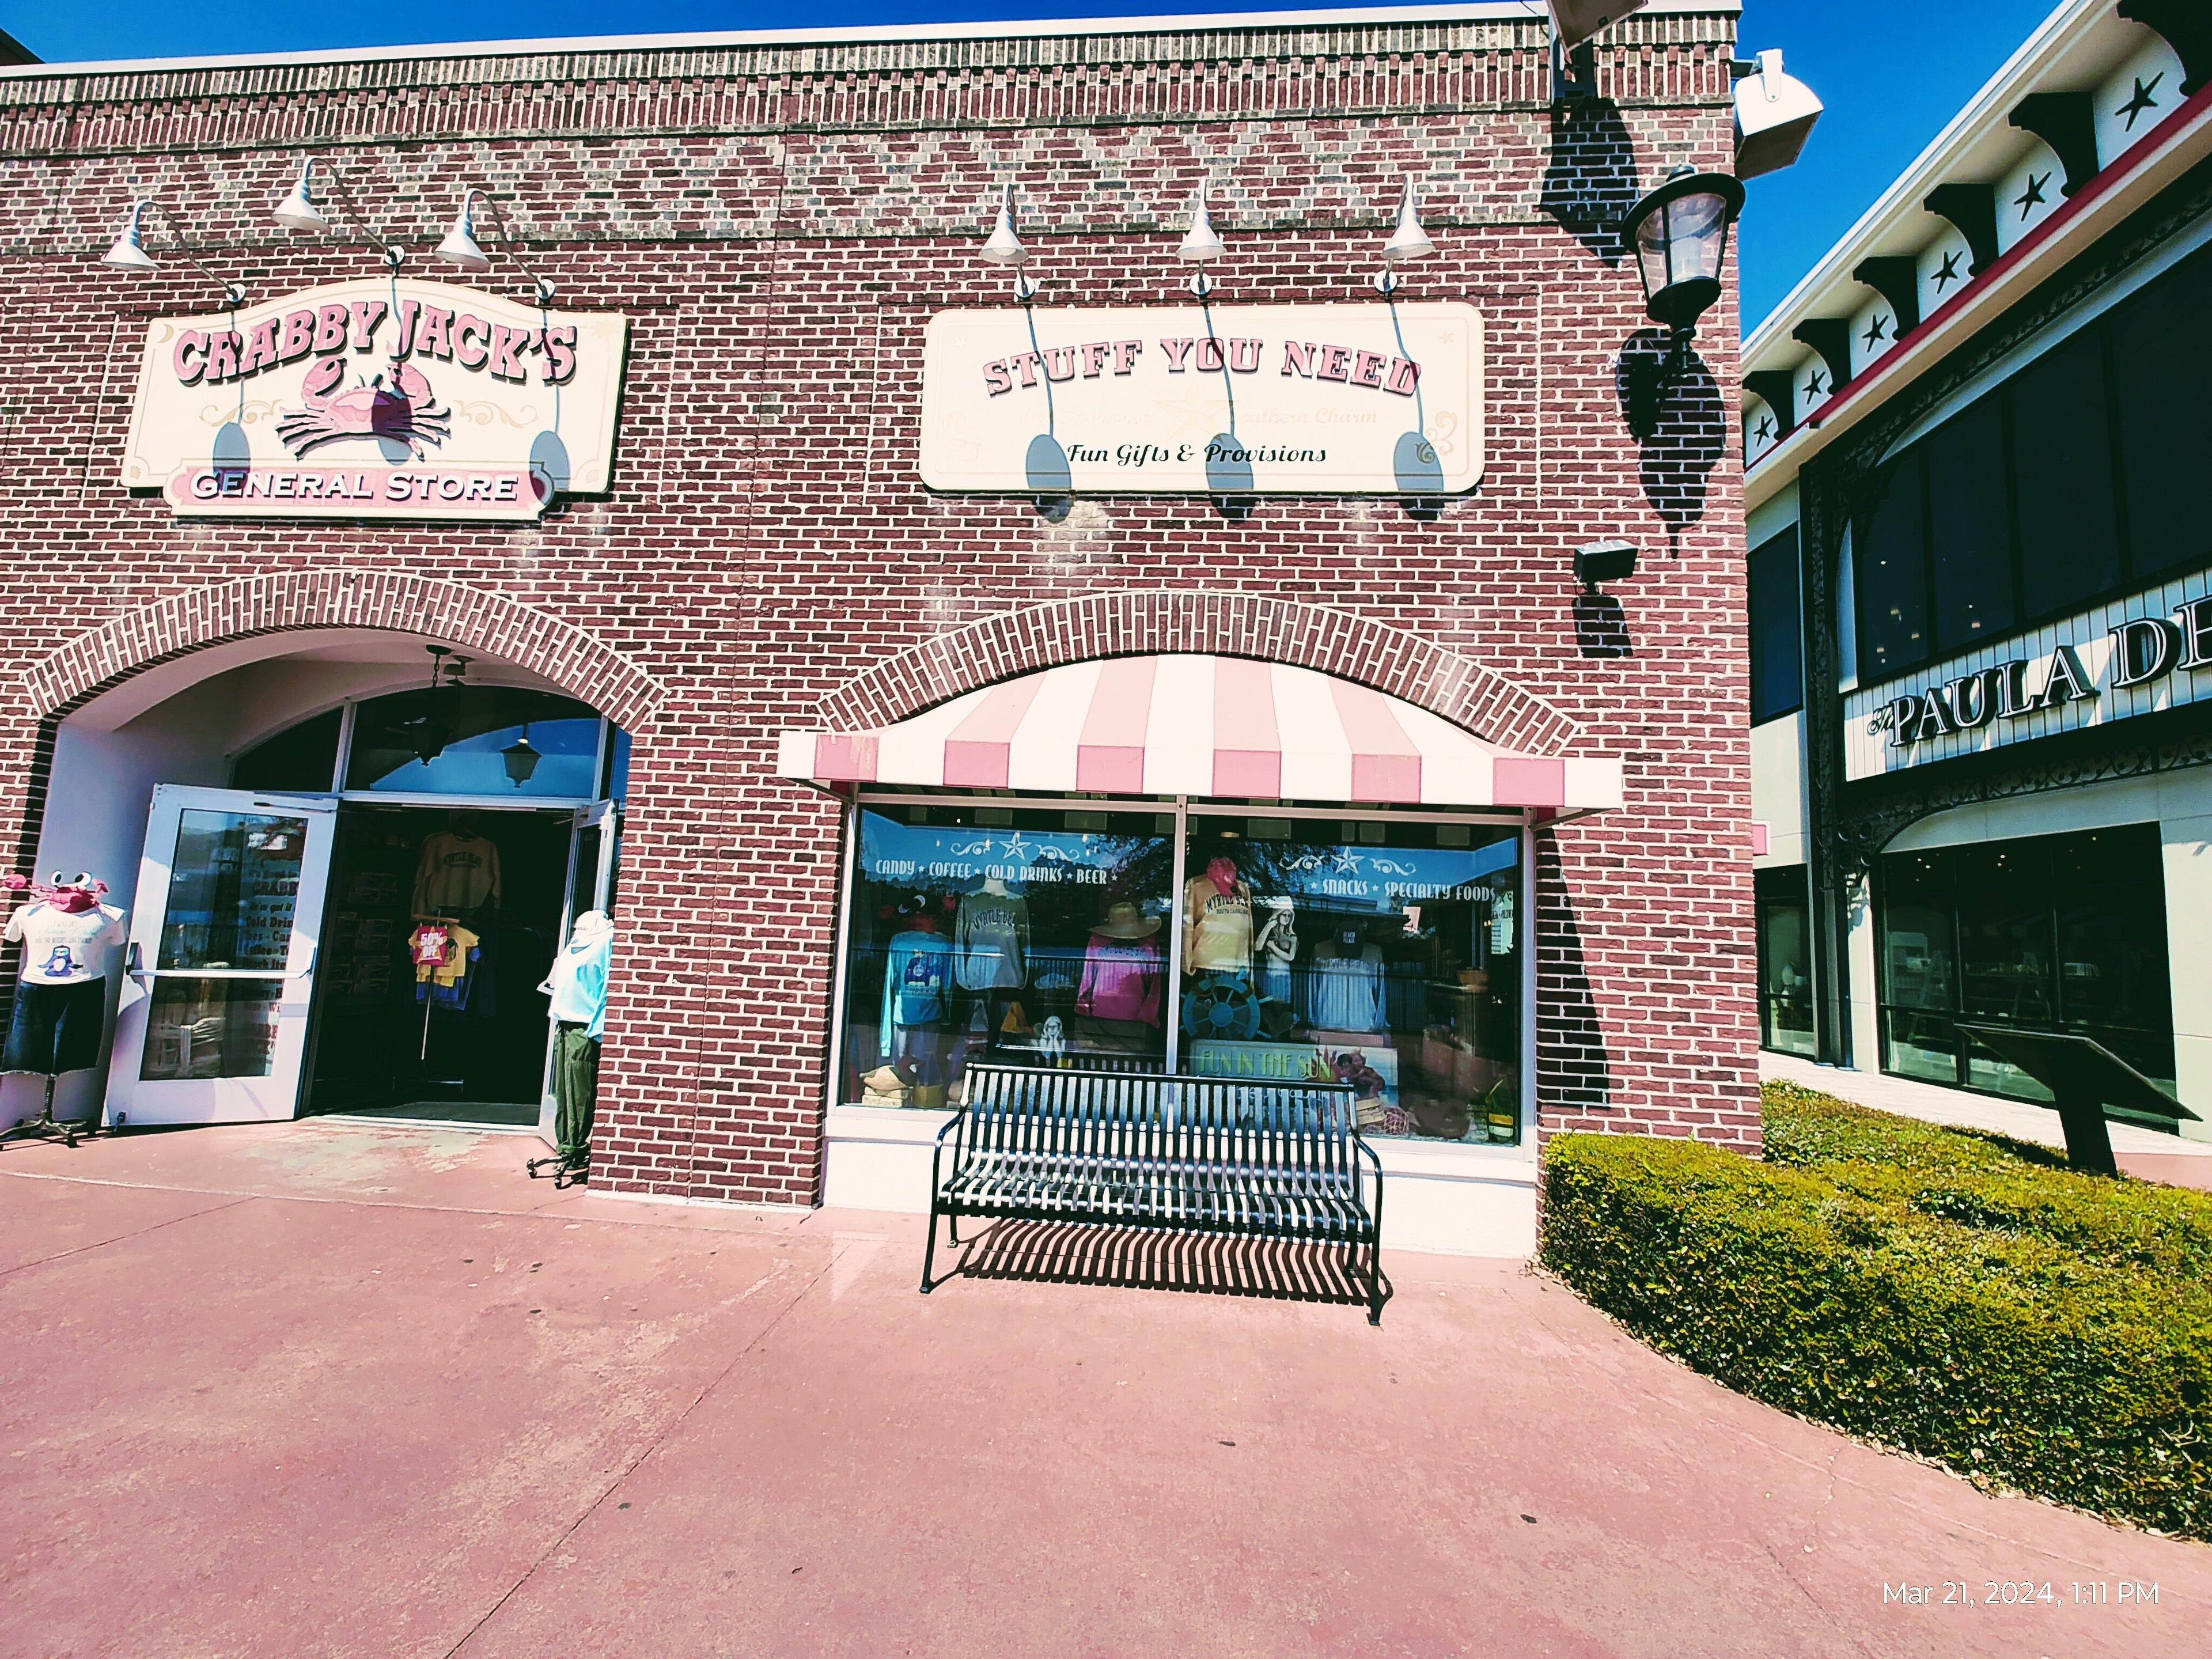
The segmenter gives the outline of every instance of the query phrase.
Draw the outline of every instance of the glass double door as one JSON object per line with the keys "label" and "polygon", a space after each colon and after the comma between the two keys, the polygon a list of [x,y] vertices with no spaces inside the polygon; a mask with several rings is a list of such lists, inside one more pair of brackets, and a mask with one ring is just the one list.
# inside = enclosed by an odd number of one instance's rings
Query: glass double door
{"label": "glass double door", "polygon": [[161,786],[155,793],[126,951],[107,1103],[109,1122],[137,1126],[289,1119],[297,1102],[337,806],[335,799]]}

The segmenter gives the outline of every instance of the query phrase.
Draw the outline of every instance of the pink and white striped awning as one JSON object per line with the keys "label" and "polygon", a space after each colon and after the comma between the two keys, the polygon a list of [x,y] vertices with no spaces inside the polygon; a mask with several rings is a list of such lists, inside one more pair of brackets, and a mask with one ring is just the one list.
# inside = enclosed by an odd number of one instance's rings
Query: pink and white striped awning
{"label": "pink and white striped awning", "polygon": [[1430,712],[1365,687],[1307,669],[1207,655],[1164,655],[1079,662],[1020,677],[958,697],[890,727],[849,732],[790,732],[781,737],[780,775],[824,785],[1013,790],[1040,793],[1537,809],[1556,817],[1620,805],[1622,778],[1618,761],[1520,755],[1486,744]]}

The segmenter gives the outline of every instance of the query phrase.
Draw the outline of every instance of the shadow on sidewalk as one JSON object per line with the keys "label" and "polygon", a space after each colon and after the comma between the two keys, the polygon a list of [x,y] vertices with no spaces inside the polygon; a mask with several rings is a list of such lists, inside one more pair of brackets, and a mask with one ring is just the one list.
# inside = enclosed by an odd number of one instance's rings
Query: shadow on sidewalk
{"label": "shadow on sidewalk", "polygon": [[[1364,1306],[1368,1290],[1351,1269],[1351,1253],[1342,1246],[1145,1229],[1027,1221],[1000,1221],[962,1243],[960,1262],[937,1282],[964,1278],[1095,1285]],[[1386,1305],[1394,1292],[1388,1273],[1382,1278]]]}

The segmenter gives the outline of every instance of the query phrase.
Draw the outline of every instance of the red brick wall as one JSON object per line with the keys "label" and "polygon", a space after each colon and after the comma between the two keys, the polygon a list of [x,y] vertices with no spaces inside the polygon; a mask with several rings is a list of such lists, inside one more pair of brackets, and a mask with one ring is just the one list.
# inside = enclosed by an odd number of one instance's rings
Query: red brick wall
{"label": "red brick wall", "polygon": [[[1626,807],[1540,836],[1539,1089],[1543,1127],[1633,1127],[1756,1145],[1741,488],[1733,471],[1736,320],[1732,290],[1705,328],[1700,370],[1658,441],[1638,447],[1624,428],[1615,363],[1643,322],[1636,279],[1592,226],[1678,161],[1726,166],[1731,18],[1635,18],[1596,54],[1606,105],[1555,118],[1535,21],[846,47],[610,53],[0,82],[0,296],[11,366],[0,397],[0,505],[11,534],[0,603],[21,667],[0,702],[0,799],[23,860],[35,840],[55,714],[153,660],[236,635],[339,620],[399,628],[526,664],[629,723],[636,735],[597,1179],[620,1189],[799,1202],[816,1194],[839,845],[835,807],[770,775],[779,729],[902,714],[988,679],[1115,641],[1282,655],[1380,685],[1520,747],[1613,754],[1626,763]],[[208,307],[209,285],[179,257],[135,283],[95,263],[135,193],[158,194],[204,260],[263,296],[375,270],[366,249],[279,233],[265,216],[307,153],[342,179],[379,234],[426,255],[466,183],[496,191],[568,307],[628,313],[633,341],[611,494],[562,505],[536,526],[182,523],[114,483],[144,317]],[[1056,526],[1022,498],[933,497],[915,480],[921,330],[935,309],[1006,303],[1006,281],[975,257],[998,184],[1013,179],[1047,303],[1161,304],[1179,296],[1178,220],[1200,174],[1213,178],[1221,302],[1359,301],[1406,173],[1441,252],[1408,271],[1407,298],[1468,300],[1488,315],[1488,471],[1480,489],[1425,523],[1392,501],[1270,499],[1233,524],[1202,498],[1083,500]],[[1618,615],[1577,602],[1571,548],[1617,534],[1644,550]],[[498,265],[476,283],[520,296],[521,276]]]}

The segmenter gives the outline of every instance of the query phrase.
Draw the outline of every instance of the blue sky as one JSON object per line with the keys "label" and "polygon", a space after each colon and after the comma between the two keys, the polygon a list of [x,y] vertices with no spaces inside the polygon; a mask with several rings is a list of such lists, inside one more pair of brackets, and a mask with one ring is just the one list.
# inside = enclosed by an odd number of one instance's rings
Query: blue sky
{"label": "blue sky", "polygon": [[[1829,108],[1797,167],[1753,183],[1740,240],[1747,328],[1762,317],[1860,215],[2050,10],[2053,0],[1746,0],[1741,37],[1744,52],[1780,46],[1790,70],[1820,93]],[[618,9],[572,0],[544,0],[520,11],[507,0],[442,0],[437,7],[306,7],[270,0],[234,0],[205,11],[163,0],[102,0],[70,5],[58,0],[0,0],[0,25],[48,61],[283,50],[421,41],[899,21],[1093,15],[1214,9],[1199,0],[765,0],[750,5],[686,0],[630,0]]]}

